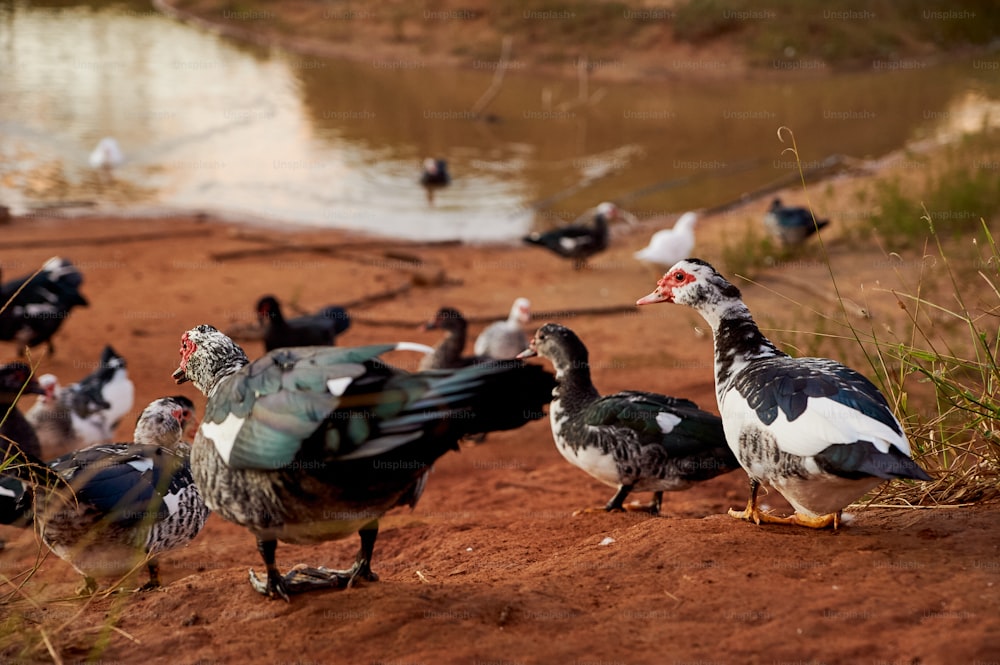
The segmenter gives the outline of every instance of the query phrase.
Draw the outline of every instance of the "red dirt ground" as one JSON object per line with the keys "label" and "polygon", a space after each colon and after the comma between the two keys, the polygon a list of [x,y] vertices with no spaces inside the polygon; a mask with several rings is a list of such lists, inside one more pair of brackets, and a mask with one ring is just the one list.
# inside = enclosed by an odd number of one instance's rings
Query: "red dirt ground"
{"label": "red dirt ground", "polygon": [[[394,511],[383,521],[373,563],[382,580],[339,592],[317,592],[285,602],[264,600],[249,588],[246,569],[261,566],[251,534],[214,516],[193,544],[162,559],[163,590],[73,598],[79,579],[66,563],[49,554],[29,580],[24,577],[40,550],[32,533],[5,528],[0,561],[3,583],[0,658],[3,662],[76,662],[90,658],[106,663],[297,663],[648,664],[717,663],[984,663],[1000,661],[1000,560],[997,505],[923,510],[872,508],[855,511],[856,520],[836,533],[750,525],[725,516],[726,509],[746,503],[746,476],[740,471],[666,498],[662,518],[632,513],[571,515],[578,508],[602,505],[613,492],[566,463],[556,451],[545,419],[441,458],[416,509]],[[566,312],[555,319],[575,329],[591,350],[595,382],[604,393],[632,387],[685,396],[714,411],[710,341],[695,313],[668,304],[607,316],[570,316],[570,309],[630,304],[655,286],[654,273],[632,261],[630,253],[645,243],[650,227],[616,238],[614,248],[587,270],[577,272],[546,252],[531,247],[390,247],[388,242],[331,253],[277,251],[277,245],[366,241],[332,231],[280,232],[187,218],[66,220],[20,219],[3,229],[3,270],[8,277],[31,271],[57,253],[81,266],[92,307],[74,311],[56,338],[56,355],[42,358],[38,369],[71,381],[83,376],[107,341],[126,357],[137,388],[136,412],[153,398],[182,391],[204,406],[196,389],[171,382],[181,332],[203,321],[223,327],[250,323],[256,298],[269,292],[310,310],[412,284],[403,296],[352,308],[356,324],[341,338],[344,345],[403,339],[433,343],[436,335],[415,329],[441,305],[450,303],[470,316],[504,316],[515,296],[528,295],[537,311]],[[352,560],[358,543],[355,538],[311,547],[280,545],[278,563],[285,569],[298,562],[343,567]],[[859,284],[870,285],[877,258],[837,244],[834,231],[829,248],[843,289],[857,297]],[[699,255],[716,262],[723,237],[745,217],[709,218],[699,228]],[[762,288],[743,285],[746,300],[757,313],[790,309],[786,301]],[[824,266],[797,264],[797,279],[822,280]],[[869,289],[873,316],[892,316],[894,301],[881,302]],[[218,252],[267,247],[268,253],[240,258],[218,257]],[[823,309],[830,304],[797,292],[798,299]],[[416,270],[398,254],[420,257],[423,266]],[[246,341],[251,358],[263,351],[259,341]],[[765,499],[779,511],[785,506],[773,493]],[[13,346],[3,344],[0,360],[13,356]],[[76,240],[111,239],[94,245]],[[127,238],[162,233],[158,239]]]}

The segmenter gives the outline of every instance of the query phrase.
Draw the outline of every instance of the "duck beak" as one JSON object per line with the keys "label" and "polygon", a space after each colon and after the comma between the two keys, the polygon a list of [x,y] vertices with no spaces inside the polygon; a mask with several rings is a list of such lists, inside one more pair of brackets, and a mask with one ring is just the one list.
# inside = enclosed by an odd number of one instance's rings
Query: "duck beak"
{"label": "duck beak", "polygon": [[189,380],[184,369],[179,367],[172,375],[172,377],[176,384],[181,384]]}
{"label": "duck beak", "polygon": [[515,358],[520,359],[529,358],[539,356],[536,350],[532,348],[528,348],[518,354]]}
{"label": "duck beak", "polygon": [[658,289],[653,292],[643,297],[636,301],[636,305],[642,305],[653,304],[663,302],[672,302],[672,296],[668,294],[664,294]]}

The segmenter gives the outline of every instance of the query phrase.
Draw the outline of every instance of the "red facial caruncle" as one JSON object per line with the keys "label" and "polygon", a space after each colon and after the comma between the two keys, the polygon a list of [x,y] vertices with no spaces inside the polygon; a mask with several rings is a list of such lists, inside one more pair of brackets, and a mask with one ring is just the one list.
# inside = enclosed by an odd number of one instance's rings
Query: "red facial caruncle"
{"label": "red facial caruncle", "polygon": [[191,356],[196,351],[196,346],[187,333],[182,336],[180,351],[179,351],[181,358],[179,366],[172,376],[177,384],[179,384],[189,380],[186,374],[187,363]]}

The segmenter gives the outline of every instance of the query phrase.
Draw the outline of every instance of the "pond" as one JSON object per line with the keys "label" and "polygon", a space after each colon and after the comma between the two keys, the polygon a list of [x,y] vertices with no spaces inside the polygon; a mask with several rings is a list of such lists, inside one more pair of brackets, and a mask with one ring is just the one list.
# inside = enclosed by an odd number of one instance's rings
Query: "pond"
{"label": "pond", "polygon": [[[641,84],[605,84],[592,79],[582,95],[577,80],[537,76],[513,56],[499,93],[488,106],[489,121],[473,120],[471,110],[492,82],[496,63],[482,62],[465,69],[434,69],[419,61],[338,61],[245,45],[161,15],[147,3],[0,3],[0,67],[4,73],[0,109],[0,201],[18,214],[50,206],[138,215],[190,209],[253,222],[345,228],[414,239],[504,240],[569,219],[604,200],[616,200],[641,218],[715,206],[788,176],[796,168],[775,133],[780,125],[793,128],[805,163],[818,163],[829,155],[880,156],[965,118],[966,109],[995,103],[998,95],[995,73],[964,63],[931,67],[888,68],[826,77],[804,77],[792,70],[783,80],[699,80],[695,77]],[[454,181],[430,198],[418,182],[421,162],[427,155],[446,159]],[[125,161],[113,170],[91,168],[87,157],[103,136],[116,138]],[[616,67],[622,63],[597,61],[592,67]]]}

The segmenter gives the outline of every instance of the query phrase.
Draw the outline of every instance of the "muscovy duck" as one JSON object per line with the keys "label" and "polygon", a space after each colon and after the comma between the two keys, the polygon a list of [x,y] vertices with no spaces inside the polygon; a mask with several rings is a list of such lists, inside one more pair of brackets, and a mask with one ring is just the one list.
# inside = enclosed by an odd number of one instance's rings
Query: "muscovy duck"
{"label": "muscovy duck", "polygon": [[95,169],[111,169],[119,166],[124,163],[124,155],[116,139],[112,137],[103,137],[95,148],[90,154],[89,159],[90,166]]}
{"label": "muscovy duck", "polygon": [[444,186],[450,184],[451,178],[447,166],[446,160],[442,159],[437,159],[428,157],[423,162],[420,183],[426,187],[431,186]]}
{"label": "muscovy duck", "polygon": [[811,212],[804,207],[789,207],[783,206],[779,198],[775,198],[764,217],[764,224],[769,233],[785,246],[792,246],[801,244],[810,236],[829,224],[829,219],[815,220]]}
{"label": "muscovy duck", "polygon": [[531,317],[530,302],[527,298],[519,297],[514,301],[507,320],[493,322],[483,330],[476,339],[474,343],[473,351],[476,356],[485,356],[498,359],[505,359],[514,358],[528,346],[528,338],[524,331],[523,326],[529,322]]}
{"label": "muscovy duck", "polygon": [[34,347],[46,342],[50,354],[54,352],[52,338],[74,306],[88,306],[88,301],[79,292],[84,277],[74,265],[66,259],[54,257],[46,262],[38,274],[23,276],[0,286],[0,307],[7,306],[0,314],[0,340],[13,341],[18,345],[18,354],[23,356],[27,347]]}
{"label": "muscovy duck", "polygon": [[427,200],[429,204],[433,204],[435,190],[446,186],[451,183],[451,178],[445,159],[426,158],[423,163],[420,183],[425,189]]}
{"label": "muscovy duck", "polygon": [[541,246],[560,256],[572,260],[575,269],[584,268],[589,258],[607,249],[609,245],[610,233],[609,225],[621,216],[621,211],[614,203],[604,202],[598,206],[590,224],[576,223],[542,233],[534,231],[521,239],[526,243]]}
{"label": "muscovy duck", "polygon": [[696,483],[739,468],[739,463],[728,447],[720,418],[702,410],[690,400],[649,392],[628,390],[601,397],[591,379],[588,349],[573,331],[559,324],[548,323],[537,330],[521,358],[540,356],[551,361],[556,373],[557,386],[549,409],[553,438],[560,453],[571,463],[607,485],[617,488],[616,493],[601,510],[610,512],[627,509],[623,502],[631,492],[654,492],[652,504],[638,508],[659,515],[663,492],[687,489]]}
{"label": "muscovy duck", "polygon": [[642,249],[634,253],[634,257],[638,260],[655,266],[661,269],[671,267],[677,262],[692,255],[695,244],[694,228],[698,218],[695,212],[686,212],[677,220],[672,228],[660,230],[653,234],[648,245]]}
{"label": "muscovy duck", "polygon": [[[15,405],[22,394],[40,394],[43,390],[33,376],[31,368],[23,362],[13,362],[0,366],[0,449],[3,453],[0,462],[9,474],[17,470],[13,467],[29,464],[41,465],[41,446],[33,428]],[[13,475],[0,475],[0,524],[17,524],[23,515],[22,505],[27,487],[24,481]]]}
{"label": "muscovy duck", "polygon": [[26,417],[35,429],[47,458],[55,457],[86,446],[112,441],[117,427],[123,417],[133,409],[135,388],[128,374],[126,361],[108,344],[103,350],[97,368],[78,382],[62,388],[53,374],[45,374],[38,379],[44,393],[27,412]]}
{"label": "muscovy duck", "polygon": [[287,319],[283,316],[280,305],[274,296],[261,297],[256,306],[258,319],[264,330],[264,344],[267,351],[278,348],[304,346],[331,346],[335,344],[336,338],[350,327],[351,318],[344,308],[337,306],[328,306],[314,314]]}
{"label": "muscovy duck", "polygon": [[[707,263],[698,259],[687,259],[673,266],[660,280],[655,291],[637,301],[637,305],[671,302],[690,306],[700,313],[714,331],[716,393],[728,443],[750,477],[751,495],[745,511],[730,510],[731,516],[756,522],[796,524],[816,528],[839,527],[842,509],[887,479],[931,480],[930,476],[911,459],[909,441],[883,394],[865,376],[829,358],[794,358],[781,351],[760,332],[738,289]],[[764,513],[756,506],[760,483],[767,483],[779,491],[795,509],[795,515],[783,518]]]}
{"label": "muscovy duck", "polygon": [[[431,465],[468,433],[514,429],[543,416],[542,406],[550,401],[554,378],[540,367],[510,360],[459,369],[409,373],[388,364],[379,357],[392,350],[428,350],[422,345],[404,343],[348,348],[288,348],[275,350],[250,363],[241,348],[211,325],[200,325],[182,335],[179,366],[172,376],[178,382],[190,381],[208,397],[205,416],[192,448],[192,470],[208,506],[224,518],[249,529],[255,535],[266,570],[265,581],[250,573],[253,589],[273,599],[315,588],[344,588],[358,578],[376,580],[370,566],[380,516],[396,506],[414,505],[423,491]],[[297,567],[282,577],[275,563],[276,542],[311,543],[343,538],[359,531],[362,546],[350,571]]]}
{"label": "muscovy duck", "polygon": [[193,480],[188,459],[189,447],[183,440],[184,425],[194,416],[194,404],[183,395],[157,399],[146,407],[138,419],[132,443],[101,444],[73,452],[47,463],[61,482],[34,487],[33,515],[43,542],[57,555],[72,565],[85,579],[81,593],[92,593],[97,587],[94,575],[126,574],[145,560],[150,580],[140,588],[149,589],[160,586],[158,555],[189,544],[203,528],[209,512]]}
{"label": "muscovy duck", "polygon": [[452,369],[469,366],[481,362],[489,360],[489,358],[463,355],[467,337],[467,321],[459,311],[450,307],[442,307],[435,314],[434,318],[424,324],[424,330],[443,330],[445,335],[435,346],[432,352],[423,357],[418,366],[418,370],[447,369]]}

